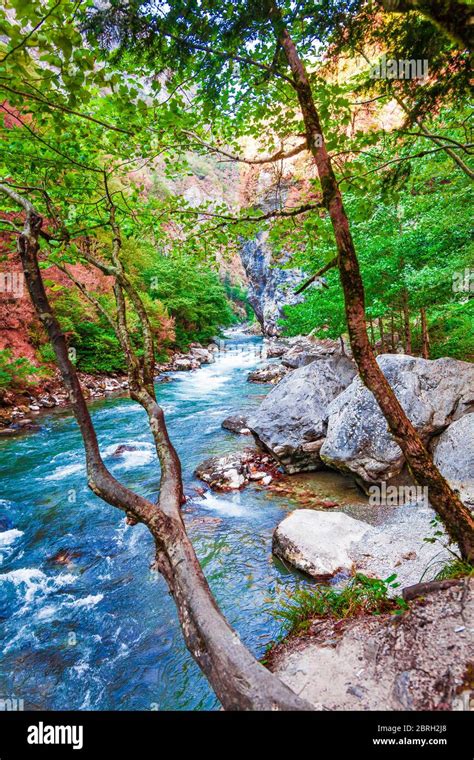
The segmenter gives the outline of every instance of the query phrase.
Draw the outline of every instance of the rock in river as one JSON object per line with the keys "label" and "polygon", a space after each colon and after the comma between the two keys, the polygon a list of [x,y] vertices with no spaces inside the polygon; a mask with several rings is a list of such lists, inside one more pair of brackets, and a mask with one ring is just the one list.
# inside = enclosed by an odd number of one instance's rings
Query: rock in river
{"label": "rock in river", "polygon": [[289,371],[289,369],[280,364],[270,364],[250,372],[247,377],[247,382],[262,383],[268,383],[277,384]]}
{"label": "rock in river", "polygon": [[329,403],[343,391],[352,380],[355,374],[355,366],[352,360],[339,354],[332,354],[293,371],[281,380],[275,388],[271,391],[251,418],[248,424],[258,444],[272,453],[288,473],[293,473],[308,470],[315,470],[321,467],[319,452],[326,433]]}
{"label": "rock in river", "polygon": [[[326,438],[320,451],[321,459],[330,466],[352,474],[363,483],[374,483],[392,478],[400,473],[404,466],[404,458],[401,450],[387,429],[387,423],[372,394],[357,377],[347,389],[331,403]],[[440,433],[453,421],[461,417],[473,409],[474,365],[449,358],[427,360],[406,355],[386,354],[378,357],[377,361],[405,411],[417,430],[425,441]]]}
{"label": "rock in river", "polygon": [[222,428],[223,428],[237,434],[251,434],[247,424],[247,418],[242,414],[235,414],[237,415],[232,415],[223,420],[222,424]]}

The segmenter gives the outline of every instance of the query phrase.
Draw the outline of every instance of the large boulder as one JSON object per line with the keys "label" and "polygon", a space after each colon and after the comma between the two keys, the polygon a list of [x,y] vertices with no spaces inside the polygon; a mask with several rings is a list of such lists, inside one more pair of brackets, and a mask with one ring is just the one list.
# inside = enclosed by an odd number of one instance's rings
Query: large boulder
{"label": "large boulder", "polygon": [[248,422],[250,428],[258,445],[271,452],[288,473],[316,470],[323,465],[318,454],[326,434],[329,403],[346,388],[355,375],[355,365],[348,357],[334,354],[297,369],[285,376],[267,396]]}
{"label": "large boulder", "polygon": [[458,491],[462,500],[474,509],[474,413],[470,413],[453,422],[439,437],[434,444],[434,462],[451,486]]}
{"label": "large boulder", "polygon": [[191,355],[195,359],[201,364],[209,364],[215,361],[213,354],[210,350],[200,347],[192,346],[190,350]]}
{"label": "large boulder", "polygon": [[277,526],[273,536],[272,550],[274,554],[301,571],[318,579],[329,578],[341,570],[351,571],[353,561],[349,552],[353,542],[362,536],[370,527],[366,523],[356,520],[341,512],[320,512],[308,509],[296,509]]}
{"label": "large boulder", "polygon": [[[326,437],[320,452],[321,459],[327,464],[342,471],[352,473],[361,483],[368,484],[388,480],[400,474],[404,466],[404,458],[401,450],[389,432],[386,421],[373,395],[363,384],[360,378],[356,378],[347,389],[331,403]],[[474,366],[466,362],[445,358],[432,361],[405,355],[388,354],[377,357],[379,365],[412,423],[426,442],[444,430],[449,424],[474,408]]]}
{"label": "large boulder", "polygon": [[[295,369],[307,365],[314,361],[337,354],[342,354],[342,347],[340,342],[328,339],[324,339],[315,341],[308,338],[299,338],[281,357],[282,364],[291,369]],[[344,346],[344,354],[346,350]]]}
{"label": "large boulder", "polygon": [[[371,577],[385,579],[395,574],[402,587],[433,579],[442,567],[453,558],[445,545],[447,541],[444,536],[433,542],[423,539],[432,538],[435,530],[432,523],[436,513],[424,504],[407,504],[396,508],[385,523],[375,527],[340,512],[300,509],[294,511],[277,526],[273,538],[273,552],[290,565],[316,578],[330,577],[342,570],[361,572]],[[435,531],[443,531],[438,525]],[[392,593],[400,593],[398,588]]]}

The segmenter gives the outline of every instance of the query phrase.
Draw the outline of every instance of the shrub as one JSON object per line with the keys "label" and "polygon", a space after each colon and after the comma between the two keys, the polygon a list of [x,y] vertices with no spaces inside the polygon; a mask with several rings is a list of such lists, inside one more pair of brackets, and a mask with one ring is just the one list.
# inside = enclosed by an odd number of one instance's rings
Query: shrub
{"label": "shrub", "polygon": [[287,633],[296,633],[306,631],[314,618],[329,617],[340,619],[365,614],[377,615],[385,612],[400,613],[407,609],[407,603],[400,597],[392,598],[388,597],[388,588],[395,588],[399,586],[394,575],[385,580],[369,578],[361,574],[357,574],[343,589],[338,589],[328,586],[314,586],[310,588],[301,588],[295,591],[289,600],[284,602],[279,610],[274,612],[274,616],[284,622]]}
{"label": "shrub", "polygon": [[4,389],[6,388],[21,389],[27,386],[33,381],[33,377],[39,374],[39,369],[32,364],[27,358],[14,358],[11,349],[0,350],[0,388]]}

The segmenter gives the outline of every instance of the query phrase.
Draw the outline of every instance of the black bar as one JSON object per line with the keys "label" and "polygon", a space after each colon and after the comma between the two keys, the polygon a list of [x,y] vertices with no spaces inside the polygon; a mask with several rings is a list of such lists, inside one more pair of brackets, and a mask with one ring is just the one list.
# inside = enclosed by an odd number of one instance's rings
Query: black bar
{"label": "black bar", "polygon": [[[220,755],[224,760],[229,750],[234,757],[240,752],[243,759],[259,750],[265,758],[270,754],[283,760],[296,760],[320,758],[326,753],[328,758],[353,757],[354,753],[360,753],[361,757],[403,757],[472,759],[472,712],[325,712],[303,713],[145,712],[0,712],[0,760],[17,760],[24,757],[92,758],[98,757],[108,760],[125,757],[135,760],[141,755],[156,758],[188,755]],[[69,740],[83,747],[75,750],[72,744],[48,744],[48,738]],[[32,740],[43,739],[43,744],[28,743],[28,736]],[[55,726],[65,726],[64,731],[56,734]]]}

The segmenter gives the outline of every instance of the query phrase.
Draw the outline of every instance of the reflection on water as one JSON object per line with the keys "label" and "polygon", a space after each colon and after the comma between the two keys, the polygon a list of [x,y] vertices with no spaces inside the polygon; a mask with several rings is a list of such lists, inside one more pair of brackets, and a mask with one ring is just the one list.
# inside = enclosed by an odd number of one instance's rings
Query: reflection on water
{"label": "reflection on water", "polygon": [[[0,697],[14,696],[23,699],[27,709],[214,709],[219,706],[209,687],[184,647],[172,601],[163,580],[148,568],[152,559],[152,541],[144,526],[128,527],[119,511],[101,502],[85,487],[84,458],[76,423],[65,413],[43,417],[41,431],[32,436],[0,441],[0,473],[3,488],[0,503],[0,626],[1,632]],[[207,456],[246,446],[250,441],[220,429],[224,417],[256,406],[262,398],[262,387],[245,382],[247,373],[261,362],[259,339],[234,335],[213,364],[191,373],[175,373],[172,383],[159,385],[159,398],[165,409],[171,435],[182,459],[186,490],[191,495],[183,514],[200,560],[218,602],[247,645],[259,657],[280,628],[270,613],[280,595],[304,581],[271,559],[271,536],[274,528],[294,502],[292,495],[266,492],[253,486],[238,494],[194,494],[193,469]],[[94,403],[92,410],[102,452],[115,476],[147,497],[156,495],[159,471],[144,411],[129,399],[117,398]]]}

